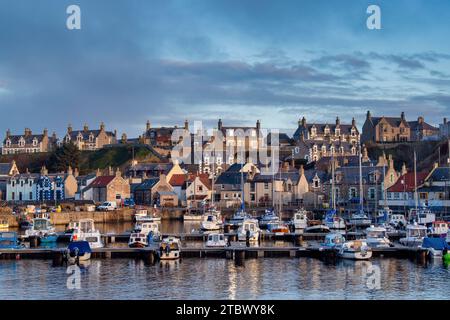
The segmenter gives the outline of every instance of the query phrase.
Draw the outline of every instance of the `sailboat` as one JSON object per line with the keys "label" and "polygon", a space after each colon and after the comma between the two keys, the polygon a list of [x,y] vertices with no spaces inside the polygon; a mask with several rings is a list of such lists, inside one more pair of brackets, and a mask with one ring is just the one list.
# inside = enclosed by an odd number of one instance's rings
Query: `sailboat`
{"label": "sailboat", "polygon": [[241,165],[241,193],[242,195],[241,204],[240,208],[236,211],[230,220],[230,224],[236,227],[237,227],[241,226],[245,219],[251,218],[250,217],[250,215],[246,212],[245,208],[244,191],[244,186],[243,171],[244,165]]}
{"label": "sailboat", "polygon": [[[385,186],[385,164],[383,164],[383,180],[382,184],[383,194],[384,205],[382,209],[377,210],[376,222],[380,224],[386,224],[389,222],[393,212],[392,211],[387,204],[387,190]],[[378,204],[379,203],[375,204],[378,205]]]}
{"label": "sailboat", "polygon": [[[272,208],[268,209],[265,210],[264,214],[260,217],[259,222],[259,226],[262,228],[267,228],[269,229],[272,224],[275,224],[280,222],[280,217],[276,214],[275,207],[274,179],[275,174],[272,169]],[[273,169],[274,162],[273,155],[272,158],[272,167]]]}
{"label": "sailboat", "polygon": [[359,199],[359,208],[357,212],[351,215],[350,219],[349,220],[349,224],[354,226],[357,227],[367,227],[371,225],[371,221],[368,217],[364,211],[364,194],[362,182],[362,159],[361,146],[359,143]]}
{"label": "sailboat", "polygon": [[332,193],[332,209],[328,210],[326,214],[325,218],[323,222],[328,228],[333,229],[345,229],[346,227],[344,219],[341,217],[337,216],[336,206],[335,187],[335,162],[334,157],[333,155],[332,162]]}
{"label": "sailboat", "polygon": [[215,176],[215,155],[213,161],[212,184],[211,201],[211,205],[205,213],[204,213],[202,222],[201,223],[201,230],[206,231],[212,231],[221,229],[223,226],[223,220],[220,211],[215,208],[215,202],[214,204],[215,198],[214,190]]}

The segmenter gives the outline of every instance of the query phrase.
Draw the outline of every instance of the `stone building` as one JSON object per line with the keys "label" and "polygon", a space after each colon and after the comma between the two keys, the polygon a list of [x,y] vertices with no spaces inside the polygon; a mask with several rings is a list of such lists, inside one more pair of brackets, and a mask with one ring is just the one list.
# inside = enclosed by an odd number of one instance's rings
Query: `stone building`
{"label": "stone building", "polygon": [[12,135],[9,129],[7,130],[5,139],[3,141],[2,150],[2,154],[8,154],[31,153],[48,152],[52,151],[56,145],[57,141],[56,135],[55,133],[49,138],[47,129],[44,129],[42,134],[33,134],[30,128],[26,128],[23,135]]}
{"label": "stone building", "polygon": [[92,130],[86,125],[84,125],[83,130],[73,130],[71,125],[68,126],[66,135],[64,137],[62,142],[67,143],[73,142],[80,150],[97,150],[102,148],[106,145],[113,144],[117,143],[117,135],[116,131],[112,132],[105,130],[105,126],[102,122],[99,128],[100,129]]}
{"label": "stone building", "polygon": [[98,203],[106,201],[115,201],[119,206],[123,200],[130,197],[130,186],[128,181],[121,177],[121,173],[119,169],[117,169],[115,175],[99,176],[93,180],[89,187],[92,188],[92,195],[93,199],[88,199]]}

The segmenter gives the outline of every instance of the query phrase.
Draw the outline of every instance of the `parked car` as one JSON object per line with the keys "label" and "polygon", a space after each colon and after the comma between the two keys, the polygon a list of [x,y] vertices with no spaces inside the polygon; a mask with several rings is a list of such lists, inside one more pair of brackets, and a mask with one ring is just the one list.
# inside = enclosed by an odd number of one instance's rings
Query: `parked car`
{"label": "parked car", "polygon": [[123,204],[123,206],[133,208],[135,207],[135,203],[133,198],[125,198]]}
{"label": "parked car", "polygon": [[97,210],[102,211],[112,211],[117,209],[117,203],[112,201],[107,201],[101,204],[101,205],[97,207]]}

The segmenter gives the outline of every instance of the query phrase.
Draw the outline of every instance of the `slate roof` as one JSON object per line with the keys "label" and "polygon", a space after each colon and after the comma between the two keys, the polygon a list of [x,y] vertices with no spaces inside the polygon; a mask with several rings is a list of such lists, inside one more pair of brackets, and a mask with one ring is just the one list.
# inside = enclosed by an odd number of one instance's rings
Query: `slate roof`
{"label": "slate roof", "polygon": [[136,191],[146,191],[151,189],[158,183],[160,179],[155,177],[156,178],[152,178],[144,180],[144,181],[133,189]]}
{"label": "slate roof", "polygon": [[33,134],[29,135],[10,135],[3,140],[4,145],[6,146],[6,141],[9,139],[11,142],[11,146],[16,146],[18,145],[21,138],[23,137],[24,140],[26,145],[33,145],[33,141],[36,137],[38,145],[40,143],[41,143],[44,137],[44,135],[42,134]]}
{"label": "slate roof", "polygon": [[448,167],[439,167],[434,170],[429,178],[429,180],[436,181],[446,181],[450,180],[450,168]]}
{"label": "slate roof", "polygon": [[[383,119],[384,119],[393,127],[399,127],[402,122],[402,121],[401,117],[371,117],[371,120],[374,126],[375,126]],[[407,121],[403,121],[406,127],[409,127],[409,123]]]}
{"label": "slate roof", "polygon": [[414,121],[409,121],[408,123],[411,129],[411,130],[415,131],[419,130],[418,131],[426,130],[439,132],[439,129],[423,121],[424,122]]}
{"label": "slate roof", "polygon": [[[293,136],[294,140],[299,140],[302,133],[304,137],[307,137],[311,131],[311,128],[315,127],[316,129],[316,134],[321,135],[325,134],[325,129],[328,127],[330,131],[330,135],[334,135],[337,126],[334,122],[334,124],[314,123],[310,123],[312,124],[299,125]],[[351,124],[340,124],[338,125],[341,134],[350,134],[353,127]],[[356,133],[360,133],[359,132],[356,126],[355,127]]]}
{"label": "slate roof", "polygon": [[11,169],[11,163],[0,163],[0,176],[4,175],[5,176],[9,175],[9,173]]}

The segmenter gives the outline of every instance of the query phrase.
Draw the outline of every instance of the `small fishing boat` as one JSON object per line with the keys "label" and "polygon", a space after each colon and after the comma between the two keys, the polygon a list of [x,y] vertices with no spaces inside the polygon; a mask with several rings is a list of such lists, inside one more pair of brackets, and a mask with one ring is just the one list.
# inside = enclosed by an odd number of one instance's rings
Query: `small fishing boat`
{"label": "small fishing boat", "polygon": [[366,227],[370,226],[372,222],[364,212],[365,211],[361,210],[357,213],[352,214],[348,221],[348,224],[357,227]]}
{"label": "small fishing boat", "polygon": [[432,224],[430,231],[430,236],[433,237],[441,237],[445,238],[446,237],[449,230],[448,223],[444,221],[434,221]]}
{"label": "small fishing boat", "polygon": [[269,224],[274,223],[278,223],[280,220],[279,216],[277,215],[273,209],[266,209],[264,213],[259,219],[259,224],[260,228],[264,228],[268,227]]}
{"label": "small fishing boat", "polygon": [[344,236],[340,233],[333,232],[326,235],[325,238],[324,243],[322,243],[322,247],[334,249],[337,249],[341,247],[345,241],[345,240]]}
{"label": "small fishing boat", "polygon": [[250,218],[247,218],[243,220],[243,221],[237,232],[238,234],[238,241],[246,241],[247,239],[252,242],[256,242],[259,241],[260,237],[260,233],[261,231],[258,224],[258,220]]}
{"label": "small fishing boat", "polygon": [[220,230],[220,229],[222,226],[222,222],[218,220],[216,215],[211,214],[207,214],[203,216],[203,222],[202,220],[200,229],[203,231],[213,231]]}
{"label": "small fishing boat", "polygon": [[136,223],[136,226],[134,232],[137,233],[142,233],[146,235],[149,243],[152,242],[157,242],[161,241],[162,236],[160,230],[159,232],[159,227],[158,223],[154,222],[143,222],[141,223]]}
{"label": "small fishing boat", "polygon": [[336,210],[329,210],[326,214],[323,224],[330,228],[331,229],[341,230],[346,228],[345,221],[342,217],[337,216]]}
{"label": "small fishing boat", "polygon": [[101,248],[104,246],[101,237],[100,231],[95,228],[94,219],[80,219],[78,228],[75,229],[71,237],[71,241],[88,241],[91,248]]}
{"label": "small fishing boat", "polygon": [[369,260],[372,256],[372,251],[365,240],[355,240],[353,241],[348,241],[343,244],[340,248],[338,252],[338,256],[344,259],[363,260]]}
{"label": "small fishing boat", "polygon": [[130,235],[130,240],[129,238],[128,246],[131,248],[143,248],[148,246],[149,244],[148,234],[146,234],[139,232],[132,232]]}
{"label": "small fishing boat", "polygon": [[64,235],[69,236],[73,234],[75,230],[79,228],[79,222],[75,221],[70,221],[66,228],[64,232]]}
{"label": "small fishing boat", "polygon": [[426,239],[425,237],[421,246],[423,248],[428,249],[428,253],[431,258],[442,258],[444,249],[449,249],[450,247],[447,243],[445,239],[441,238],[432,238],[426,237]]}
{"label": "small fishing boat", "polygon": [[308,222],[307,211],[303,209],[298,209],[294,214],[293,221],[292,219],[292,224],[293,224],[295,229],[304,229],[308,226]]}
{"label": "small fishing boat", "polygon": [[17,233],[8,231],[9,232],[0,232],[0,249],[16,249],[23,248],[23,246],[19,244]]}
{"label": "small fishing boat", "polygon": [[368,245],[372,248],[385,248],[390,247],[393,245],[392,244],[387,236],[387,232],[386,228],[382,227],[378,226],[380,227],[370,226],[372,227],[367,228],[365,232],[366,234],[366,241]]}
{"label": "small fishing boat", "polygon": [[181,242],[179,238],[171,236],[168,237],[163,239],[162,241],[158,252],[160,260],[176,260],[180,258],[181,257],[180,252],[181,254]]}
{"label": "small fishing boat", "polygon": [[289,228],[287,225],[280,222],[275,222],[273,223],[269,223],[267,228],[269,232],[273,233],[277,236],[280,236],[290,232]]}
{"label": "small fishing boat", "polygon": [[222,248],[227,246],[227,241],[226,243],[225,237],[223,233],[209,233],[208,236],[205,246],[208,247],[218,247]]}
{"label": "small fishing boat", "polygon": [[78,262],[90,260],[92,251],[91,249],[88,241],[73,241],[71,242],[70,242],[67,248],[65,253],[65,257],[68,263],[73,264],[80,263]]}
{"label": "small fishing boat", "polygon": [[435,218],[435,214],[431,212],[431,210],[425,207],[425,206],[420,208],[416,209],[415,208],[411,209],[410,208],[409,217],[415,221],[420,225],[430,225],[436,220]]}
{"label": "small fishing boat", "polygon": [[402,245],[410,247],[418,247],[422,245],[424,239],[427,235],[427,229],[425,226],[419,225],[416,223],[412,224],[410,224],[406,226],[406,236],[405,238],[401,238],[399,241]]}
{"label": "small fishing boat", "polygon": [[330,232],[330,228],[327,226],[322,224],[318,224],[316,225],[308,226],[308,227],[304,229],[304,233],[328,233]]}
{"label": "small fishing boat", "polygon": [[26,230],[25,232],[25,236],[29,238],[30,237],[39,237],[42,243],[43,242],[53,242],[57,240],[57,236],[55,233],[55,229],[48,218],[34,218],[32,221],[32,226],[31,228]]}
{"label": "small fishing boat", "polygon": [[0,220],[0,229],[7,229],[9,228],[9,224],[8,220]]}
{"label": "small fishing boat", "polygon": [[389,224],[395,228],[402,228],[406,226],[407,225],[407,221],[406,220],[405,215],[401,214],[393,214],[390,216],[389,223]]}

